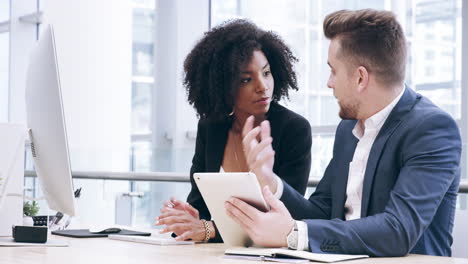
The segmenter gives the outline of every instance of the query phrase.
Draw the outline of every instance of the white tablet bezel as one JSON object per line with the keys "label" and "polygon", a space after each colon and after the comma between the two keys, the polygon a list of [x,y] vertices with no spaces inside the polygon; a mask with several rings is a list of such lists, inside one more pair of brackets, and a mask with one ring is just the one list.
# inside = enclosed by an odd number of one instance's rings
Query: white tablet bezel
{"label": "white tablet bezel", "polygon": [[200,192],[210,212],[212,219],[205,220],[214,220],[221,236],[225,244],[232,246],[252,246],[252,241],[244,230],[231,218],[226,214],[225,203],[229,198],[234,197],[238,198],[250,204],[263,211],[267,211],[268,206],[263,197],[261,189],[257,179],[254,173],[249,172],[245,173],[195,173],[194,178]]}

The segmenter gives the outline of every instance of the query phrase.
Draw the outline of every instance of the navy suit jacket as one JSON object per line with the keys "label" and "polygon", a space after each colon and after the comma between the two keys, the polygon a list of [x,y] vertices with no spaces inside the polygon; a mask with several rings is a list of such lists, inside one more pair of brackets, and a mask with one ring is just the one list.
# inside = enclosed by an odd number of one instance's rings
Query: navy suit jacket
{"label": "navy suit jacket", "polygon": [[293,218],[299,220],[304,219],[308,227],[309,247],[312,252],[322,252],[356,254],[367,254],[371,256],[402,256],[410,253],[447,256],[451,255],[452,232],[460,174],[461,140],[457,124],[451,117],[428,100],[407,87],[404,94],[388,117],[375,140],[371,149],[364,177],[362,198],[361,219],[345,221],[345,206],[349,164],[352,160],[358,140],[351,134],[357,120],[343,120],[337,128],[332,159],[315,191],[308,200],[286,184],[281,199],[292,214]]}
{"label": "navy suit jacket", "polygon": [[[305,118],[291,111],[275,102],[272,102],[267,115],[271,128],[271,135],[273,139],[272,146],[275,151],[275,160],[273,171],[294,190],[303,195],[306,191],[311,165],[311,147],[312,141],[310,124]],[[221,167],[228,136],[228,132],[232,125],[232,120],[224,120],[216,121],[205,119],[199,121],[198,126],[195,151],[190,172],[191,190],[186,201],[199,211],[200,218],[210,220],[211,215],[198,189],[193,177],[194,172],[219,172]],[[220,242],[219,232],[216,232],[217,235],[213,242]]]}

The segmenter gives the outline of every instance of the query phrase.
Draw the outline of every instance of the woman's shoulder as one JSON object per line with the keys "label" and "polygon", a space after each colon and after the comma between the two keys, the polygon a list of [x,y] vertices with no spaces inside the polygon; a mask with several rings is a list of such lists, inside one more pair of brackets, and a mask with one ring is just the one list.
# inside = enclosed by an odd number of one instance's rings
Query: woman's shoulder
{"label": "woman's shoulder", "polygon": [[224,129],[225,127],[229,127],[229,120],[224,120],[208,118],[200,118],[198,122],[198,129],[210,130],[217,129]]}

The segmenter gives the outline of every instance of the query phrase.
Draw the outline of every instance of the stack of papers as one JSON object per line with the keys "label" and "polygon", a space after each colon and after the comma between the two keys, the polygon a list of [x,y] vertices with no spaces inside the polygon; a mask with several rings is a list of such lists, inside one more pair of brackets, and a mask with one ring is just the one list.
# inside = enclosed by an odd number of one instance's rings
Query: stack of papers
{"label": "stack of papers", "polygon": [[[305,251],[290,250],[283,248],[232,248],[226,250],[224,254],[231,256],[244,256],[248,259],[253,257],[251,256],[259,257],[263,260],[275,261],[274,259],[278,259],[277,262],[284,258],[292,258],[297,259],[314,261],[328,263],[349,260],[364,258],[370,257],[366,255],[355,255],[333,254],[325,254],[313,253]],[[297,263],[292,260],[287,262]]]}
{"label": "stack of papers", "polygon": [[135,236],[115,235],[109,235],[108,238],[111,239],[133,242],[150,244],[161,245],[192,245],[196,243],[193,241],[178,241],[173,238],[160,237],[156,236]]}
{"label": "stack of papers", "polygon": [[68,246],[68,242],[64,240],[49,240],[45,243],[31,243],[19,242],[15,242],[13,238],[0,238],[0,247],[66,247]]}

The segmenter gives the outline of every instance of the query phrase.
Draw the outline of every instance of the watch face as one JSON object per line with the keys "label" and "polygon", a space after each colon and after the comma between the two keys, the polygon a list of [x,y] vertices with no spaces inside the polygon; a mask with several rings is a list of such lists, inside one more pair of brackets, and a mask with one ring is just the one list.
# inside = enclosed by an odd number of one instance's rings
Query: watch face
{"label": "watch face", "polygon": [[298,232],[295,230],[291,232],[287,237],[288,248],[295,249],[297,249],[298,239]]}

